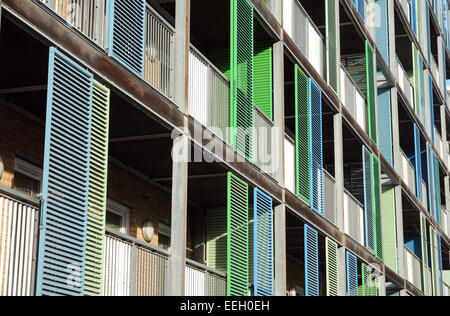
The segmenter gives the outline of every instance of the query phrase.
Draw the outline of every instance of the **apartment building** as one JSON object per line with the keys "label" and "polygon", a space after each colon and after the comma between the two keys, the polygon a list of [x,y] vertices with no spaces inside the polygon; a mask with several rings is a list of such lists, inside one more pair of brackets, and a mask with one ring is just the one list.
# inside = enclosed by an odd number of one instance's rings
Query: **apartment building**
{"label": "apartment building", "polygon": [[449,1],[443,0],[0,0],[0,295],[139,296],[450,296],[450,133],[450,103],[447,83],[450,73]]}

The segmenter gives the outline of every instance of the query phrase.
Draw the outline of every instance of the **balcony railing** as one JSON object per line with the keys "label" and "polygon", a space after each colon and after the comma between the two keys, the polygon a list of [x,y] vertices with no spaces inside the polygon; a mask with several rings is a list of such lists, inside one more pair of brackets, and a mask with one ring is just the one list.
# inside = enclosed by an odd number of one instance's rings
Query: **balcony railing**
{"label": "balcony railing", "polygon": [[37,206],[19,201],[14,194],[10,194],[6,195],[0,194],[0,296],[30,296],[34,294],[35,262],[35,251],[37,244],[39,212]]}
{"label": "balcony railing", "polygon": [[406,279],[418,289],[423,291],[422,282],[422,261],[415,255],[406,247],[404,247],[406,276]]}
{"label": "balcony railing", "polygon": [[400,88],[402,90],[406,97],[410,107],[414,107],[414,89],[408,76],[401,63],[397,57],[397,60],[398,77]]}
{"label": "balcony railing", "polygon": [[283,27],[295,43],[300,49],[314,67],[318,73],[324,77],[324,68],[325,45],[323,36],[314,24],[298,0],[288,0],[283,2]]}
{"label": "balcony railing", "polygon": [[364,218],[364,206],[352,195],[345,189],[344,196],[344,217],[345,233],[351,237],[360,244],[364,246],[365,244]]}
{"label": "balcony railing", "polygon": [[443,88],[441,87],[442,85],[441,83],[439,69],[436,61],[434,57],[432,55],[431,57],[431,70],[433,74],[435,80],[437,80],[437,83],[440,88]]}
{"label": "balcony railing", "polygon": [[145,51],[145,71],[144,75],[145,81],[170,99],[172,99],[174,95],[174,38],[175,32],[174,28],[149,5],[147,5],[146,16],[146,28]]}
{"label": "balcony railing", "polygon": [[296,170],[295,147],[295,141],[287,135],[285,135],[284,144],[285,163],[284,165],[285,187],[290,191],[295,194],[296,192]]}
{"label": "balcony railing", "polygon": [[255,133],[253,136],[254,152],[253,157],[255,165],[259,167],[265,174],[273,175],[274,171],[275,164],[275,158],[274,145],[276,144],[276,140],[272,136],[273,129],[274,125],[273,121],[264,114],[259,108],[255,106],[254,109],[254,117]]}
{"label": "balcony railing", "polygon": [[190,65],[189,70],[189,114],[197,120],[201,124],[209,128],[224,140],[229,142],[229,137],[227,129],[229,125],[230,119],[229,107],[230,101],[230,84],[228,79],[205,57],[198,51],[195,47],[191,46],[189,60]]}
{"label": "balcony railing", "polygon": [[210,268],[191,260],[187,260],[185,274],[185,296],[226,296],[226,275],[216,270]]}
{"label": "balcony railing", "polygon": [[336,204],[336,196],[335,179],[324,169],[324,215],[332,224],[336,225],[337,221]]}
{"label": "balcony railing", "polygon": [[106,10],[106,0],[39,0],[42,2],[48,7],[61,17],[69,24],[94,42],[101,47],[104,48],[105,44],[105,32]]}
{"label": "balcony railing", "polygon": [[362,128],[367,132],[367,116],[366,101],[361,92],[354,82],[352,78],[341,64],[340,76],[341,76],[340,96],[342,101],[344,105],[349,111],[360,126]]}
{"label": "balcony railing", "polygon": [[424,293],[432,293],[432,272],[430,268],[426,267],[424,268],[422,268],[422,270],[424,274],[424,280],[421,282],[425,281],[424,283],[424,287],[423,289]]}
{"label": "balcony railing", "polygon": [[413,165],[406,156],[401,149],[402,157],[402,177],[405,182],[412,192],[416,192],[416,178],[415,169]]}

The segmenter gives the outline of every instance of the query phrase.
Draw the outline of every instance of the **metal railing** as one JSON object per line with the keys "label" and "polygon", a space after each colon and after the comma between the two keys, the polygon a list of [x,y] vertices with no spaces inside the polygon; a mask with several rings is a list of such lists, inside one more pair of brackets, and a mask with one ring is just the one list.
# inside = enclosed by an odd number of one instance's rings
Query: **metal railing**
{"label": "metal railing", "polygon": [[325,45],[323,36],[314,24],[308,15],[305,10],[297,0],[286,0],[283,4],[283,27],[295,43],[300,49],[314,67],[318,73],[324,77],[324,68]]}
{"label": "metal railing", "polygon": [[367,114],[366,101],[363,95],[360,90],[355,83],[350,75],[342,65],[341,66],[340,73],[341,79],[340,94],[341,100],[346,108],[347,108],[354,118],[358,123],[360,127],[367,131]]}
{"label": "metal railing", "polygon": [[16,196],[0,194],[0,296],[30,296],[34,294],[34,283],[36,268],[36,262],[35,258],[38,241],[38,233],[39,209],[37,205],[28,204],[18,200]]}
{"label": "metal railing", "polygon": [[105,242],[105,250],[103,292],[104,296],[165,296],[167,286],[166,286],[168,266],[168,252],[162,249],[158,248],[129,236],[119,233],[107,228]]}
{"label": "metal railing", "polygon": [[255,134],[253,135],[253,139],[254,151],[253,158],[255,165],[259,167],[264,173],[271,175],[274,173],[274,166],[275,161],[274,150],[274,145],[277,141],[272,137],[272,133],[274,124],[259,108],[255,106],[254,109],[254,118]]}
{"label": "metal railing", "polygon": [[223,273],[191,260],[187,259],[186,261],[185,280],[185,296],[226,296],[226,275]]}
{"label": "metal railing", "polygon": [[105,47],[105,32],[106,10],[106,0],[39,0],[61,17],[69,24],[94,42],[98,45],[103,48]]}
{"label": "metal railing", "polygon": [[414,88],[410,81],[408,76],[397,56],[396,60],[397,62],[398,76],[399,84],[401,89],[405,95],[409,104],[409,106],[413,108],[414,106]]}
{"label": "metal railing", "polygon": [[295,147],[295,142],[292,138],[285,134],[284,145],[284,154],[285,160],[284,167],[285,187],[290,191],[295,194],[296,192],[296,170]]}
{"label": "metal railing", "polygon": [[174,43],[175,29],[149,5],[147,5],[146,14],[146,27],[145,50],[145,70],[144,75],[145,81],[170,99],[173,99],[174,95],[174,51],[175,47]]}
{"label": "metal railing", "polygon": [[400,149],[402,156],[402,177],[412,192],[416,192],[416,178],[415,169],[413,165],[406,156],[401,149]]}
{"label": "metal railing", "polygon": [[348,235],[360,244],[364,246],[365,242],[364,221],[364,206],[350,193],[346,190],[344,190],[344,219],[345,233]]}
{"label": "metal railing", "polygon": [[335,180],[324,168],[324,215],[329,221],[335,225],[337,221],[336,204],[336,195]]}
{"label": "metal railing", "polygon": [[229,108],[230,100],[230,84],[228,79],[204,56],[194,47],[191,45],[189,57],[189,61],[190,65],[189,70],[189,114],[197,120],[201,124],[211,129],[214,133],[225,141],[229,142],[228,128],[230,123],[230,112]]}
{"label": "metal railing", "polygon": [[405,259],[405,263],[406,279],[418,289],[423,291],[422,282],[423,278],[422,277],[422,261],[405,246],[404,249]]}

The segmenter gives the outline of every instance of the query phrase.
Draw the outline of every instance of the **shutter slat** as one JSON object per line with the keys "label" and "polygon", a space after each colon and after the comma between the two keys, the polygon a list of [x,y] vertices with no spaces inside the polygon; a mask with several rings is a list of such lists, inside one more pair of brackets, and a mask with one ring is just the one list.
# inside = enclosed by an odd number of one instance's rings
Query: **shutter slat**
{"label": "shutter slat", "polygon": [[318,232],[309,226],[305,224],[304,228],[305,256],[305,296],[320,296],[319,281],[319,271],[318,236]]}
{"label": "shutter slat", "polygon": [[326,237],[326,278],[327,296],[339,296],[339,270],[338,251],[338,247],[337,243]]}

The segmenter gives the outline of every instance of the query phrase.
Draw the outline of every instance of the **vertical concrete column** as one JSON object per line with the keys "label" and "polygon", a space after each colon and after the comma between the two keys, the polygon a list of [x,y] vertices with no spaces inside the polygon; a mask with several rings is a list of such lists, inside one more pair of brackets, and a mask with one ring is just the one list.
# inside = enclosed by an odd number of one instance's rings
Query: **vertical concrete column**
{"label": "vertical concrete column", "polygon": [[444,86],[443,88],[444,80],[444,71],[446,71],[443,61],[445,57],[446,52],[443,49],[443,37],[444,36],[440,35],[437,40],[438,52],[438,62],[437,60],[439,73],[439,78],[434,78],[439,81],[438,85],[440,88],[440,90],[443,95],[445,100],[446,87]]}
{"label": "vertical concrete column", "polygon": [[338,249],[338,253],[339,271],[339,295],[342,296],[347,296],[347,287],[346,266],[346,247],[342,247]]}
{"label": "vertical concrete column", "polygon": [[274,216],[274,255],[275,263],[274,274],[275,278],[274,289],[274,296],[285,296],[287,275],[286,272],[286,208],[284,204],[275,207]]}
{"label": "vertical concrete column", "polygon": [[384,274],[380,276],[379,275],[378,280],[379,296],[386,296],[386,277]]}
{"label": "vertical concrete column", "polygon": [[283,13],[283,1],[277,0],[272,0],[272,13],[280,24],[282,25]]}
{"label": "vertical concrete column", "polygon": [[446,105],[444,104],[445,105],[441,105],[440,109],[441,121],[441,129],[442,133],[441,133],[443,144],[443,152],[444,157],[441,157],[445,160],[447,160],[447,154],[448,148],[447,144],[448,138],[447,140],[446,125]]}
{"label": "vertical concrete column", "polygon": [[[274,167],[275,169],[274,176],[281,186],[284,187],[284,45],[281,40],[273,45],[273,86],[274,108],[274,123],[275,131],[277,131],[276,140],[272,149],[272,156],[274,160]],[[276,3],[280,3],[283,1],[276,1]]]}
{"label": "vertical concrete column", "polygon": [[190,0],[176,0],[175,27],[175,60],[174,79],[175,87],[174,92],[175,102],[180,109],[181,110],[186,113],[188,112],[188,91],[189,57],[190,29]]}
{"label": "vertical concrete column", "polygon": [[188,167],[189,139],[184,133],[173,140],[173,160],[172,183],[172,197],[171,220],[171,245],[169,262],[168,291],[169,296],[184,296],[186,249],[187,213]]}
{"label": "vertical concrete column", "polygon": [[399,268],[398,274],[404,278],[406,274],[405,272],[404,249],[404,240],[403,219],[402,196],[402,190],[399,184],[395,189],[395,200],[396,220],[397,236],[398,258],[399,265],[398,270]]}
{"label": "vertical concrete column", "polygon": [[335,199],[336,221],[336,225],[341,231],[345,231],[344,222],[344,185],[343,148],[343,144],[342,113],[337,113],[339,114],[334,115],[334,142],[335,164]]}

